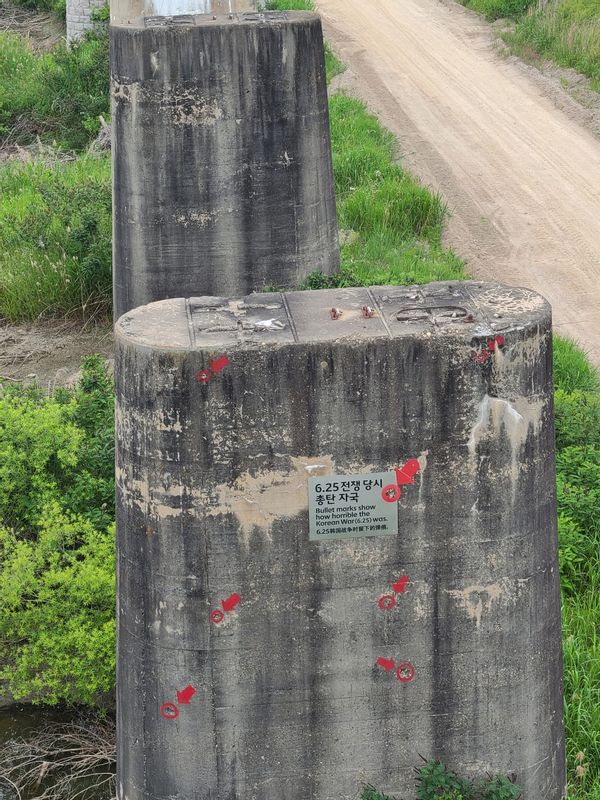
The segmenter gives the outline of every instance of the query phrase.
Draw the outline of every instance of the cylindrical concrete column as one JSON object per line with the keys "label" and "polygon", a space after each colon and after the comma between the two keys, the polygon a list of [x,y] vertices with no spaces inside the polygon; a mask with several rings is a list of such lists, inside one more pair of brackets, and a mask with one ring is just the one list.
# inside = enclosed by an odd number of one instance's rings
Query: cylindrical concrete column
{"label": "cylindrical concrete column", "polygon": [[305,13],[251,13],[145,18],[126,24],[112,24],[113,165],[114,197],[114,307],[117,315],[145,302],[186,294],[242,294],[265,287],[296,287],[314,270],[332,274],[339,267],[339,258],[321,22],[317,15]]}
{"label": "cylindrical concrete column", "polygon": [[476,282],[254,295],[241,299],[207,297],[163,301],[126,313],[116,325],[118,597],[118,799],[351,800],[365,781],[396,797],[414,798],[414,767],[433,757],[468,776],[515,772],[525,800],[561,800],[565,785],[552,400],[550,308],[541,297],[529,291]]}

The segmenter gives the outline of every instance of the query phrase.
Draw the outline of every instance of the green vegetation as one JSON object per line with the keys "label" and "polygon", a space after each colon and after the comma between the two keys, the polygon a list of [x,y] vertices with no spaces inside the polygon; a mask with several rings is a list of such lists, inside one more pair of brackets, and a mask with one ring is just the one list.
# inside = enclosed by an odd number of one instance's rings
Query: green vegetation
{"label": "green vegetation", "polygon": [[[0,647],[1,679],[14,696],[48,704],[67,703],[101,704],[114,683],[113,450],[112,385],[98,359],[87,360],[79,387],[44,397],[39,391],[8,387],[0,395]],[[581,800],[600,800],[600,381],[583,353],[571,342],[555,340],[556,420],[560,546],[563,599],[566,711],[570,795]],[[12,319],[108,312],[110,303],[110,158],[80,155],[52,164],[11,165],[0,168],[0,315]],[[466,277],[462,263],[439,243],[446,210],[441,200],[416,182],[396,162],[396,142],[359,101],[339,93],[329,101],[339,220],[345,231],[341,275],[332,280],[313,274],[307,285],[406,283]],[[36,56],[16,37],[0,33],[0,136],[25,145],[37,136],[66,150],[83,149],[96,129],[98,115],[108,113],[108,68],[106,34],[96,33],[68,52],[60,48],[47,56]],[[441,767],[430,766],[418,789],[425,800],[429,777],[446,781],[433,796],[450,800],[471,800],[473,788]],[[515,787],[499,777],[478,788],[480,800],[514,800]],[[312,8],[308,0],[277,0],[277,8]],[[327,60],[329,77],[343,67],[330,53]],[[363,800],[386,800],[375,789],[367,788]]]}
{"label": "green vegetation", "polygon": [[0,146],[5,143],[28,145],[39,137],[41,141],[65,150],[80,150],[85,148],[100,129],[100,116],[109,117],[109,85],[108,28],[100,24],[95,32],[88,32],[82,40],[68,48],[61,43],[48,53],[34,54],[28,41],[15,34],[0,31]]}
{"label": "green vegetation", "polygon": [[474,783],[458,776],[444,765],[437,761],[431,761],[421,768],[418,775],[416,796],[418,800],[517,800],[521,795],[521,789],[504,776],[498,776]]}
{"label": "green vegetation", "polygon": [[561,576],[563,611],[566,731],[570,782],[574,797],[596,800],[600,797],[600,640],[597,635],[600,630],[600,392],[597,375],[586,361],[583,353],[570,342],[562,339],[557,341],[555,350],[557,473]]}
{"label": "green vegetation", "polygon": [[535,0],[461,0],[463,4],[482,14],[489,20],[507,17],[514,19],[516,23],[514,29],[503,34],[503,38],[514,51],[528,60],[544,57],[552,60],[565,67],[570,67],[591,78],[593,87],[600,91],[600,0],[550,0],[546,3],[539,3]]}
{"label": "green vegetation", "polygon": [[7,165],[0,169],[0,316],[10,319],[33,319],[43,314],[67,316],[75,313],[84,318],[109,311],[111,300],[111,207],[110,155],[100,157],[84,156],[52,166],[41,163]]}
{"label": "green vegetation", "polygon": [[538,0],[460,0],[464,5],[483,15],[490,20],[494,20],[500,18],[516,18],[520,16],[530,8]]}
{"label": "green vegetation", "polygon": [[86,358],[80,383],[74,391],[58,390],[50,397],[44,397],[38,389],[7,388],[0,398],[0,665],[0,679],[17,699],[30,697],[33,702],[53,705],[60,702],[94,704],[114,689],[115,584],[114,571],[114,444],[112,384],[100,359]]}
{"label": "green vegetation", "polygon": [[600,92],[600,0],[552,0],[542,9],[536,9],[519,19],[515,30],[504,35],[505,40],[519,55],[528,58],[536,54],[550,59],[565,67],[570,67],[591,78],[593,87]]}
{"label": "green vegetation", "polygon": [[[427,763],[418,771],[416,796],[417,800],[519,800],[522,793],[520,788],[504,776],[491,777],[486,780],[474,782],[461,778],[440,762],[434,760]],[[380,793],[373,787],[367,785],[363,790],[360,800],[393,800],[395,799]]]}
{"label": "green vegetation", "polygon": [[[110,158],[84,155],[63,163],[6,166],[0,168],[0,316],[13,320],[34,319],[43,315],[66,316],[77,314],[85,317],[110,312],[111,262],[111,219]],[[330,121],[340,226],[351,231],[342,248],[342,272],[332,280],[318,274],[310,277],[307,286],[418,283],[467,277],[461,261],[441,246],[440,239],[446,209],[440,198],[418,183],[396,163],[396,141],[360,101],[343,94],[333,94],[330,101]],[[23,117],[23,131],[31,134],[33,121],[45,118],[49,131],[59,132],[57,121],[45,116],[45,108],[69,106],[69,90],[73,92],[73,106],[82,112],[65,118],[61,144],[85,145],[96,122],[88,113],[108,109],[108,88],[96,73],[108,74],[107,34],[96,32],[70,51],[60,50],[52,53],[52,65],[63,59],[70,69],[90,58],[90,75],[85,68],[77,80],[70,81],[68,69],[63,78],[46,79],[44,103],[39,105],[38,89],[32,89],[32,77],[38,68],[38,58],[14,36],[0,38],[10,56],[12,74],[20,76],[12,90],[29,110]],[[344,66],[327,50],[328,76],[339,73]],[[84,104],[83,82],[90,82],[90,107]],[[1,109],[15,108],[17,104],[7,96]],[[33,93],[26,98],[23,86]]]}
{"label": "green vegetation", "polygon": [[[340,285],[423,283],[435,280],[466,278],[462,262],[440,244],[443,221],[446,215],[446,208],[440,197],[421,185],[396,162],[397,141],[358,100],[338,92],[330,97],[330,120],[339,227],[352,232],[347,242],[342,244],[342,272],[333,282]],[[309,285],[319,285],[318,277],[314,275]]]}

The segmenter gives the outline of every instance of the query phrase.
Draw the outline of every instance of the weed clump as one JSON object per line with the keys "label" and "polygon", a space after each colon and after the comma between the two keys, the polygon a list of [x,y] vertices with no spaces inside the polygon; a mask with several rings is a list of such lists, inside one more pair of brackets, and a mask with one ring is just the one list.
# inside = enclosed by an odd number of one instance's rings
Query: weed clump
{"label": "weed clump", "polygon": [[0,316],[10,319],[34,319],[42,315],[68,316],[75,314],[85,319],[106,313],[110,310],[112,243],[110,157],[105,155],[101,157],[83,156],[51,166],[41,163],[7,165],[0,169]]}
{"label": "weed clump", "polygon": [[38,138],[43,142],[53,144],[62,149],[79,151],[85,148],[101,129],[100,116],[107,118],[110,110],[109,91],[109,46],[107,25],[99,24],[95,30],[87,32],[84,38],[68,47],[63,42],[48,53],[35,54],[26,40],[14,34],[0,31],[0,144],[28,145]]}

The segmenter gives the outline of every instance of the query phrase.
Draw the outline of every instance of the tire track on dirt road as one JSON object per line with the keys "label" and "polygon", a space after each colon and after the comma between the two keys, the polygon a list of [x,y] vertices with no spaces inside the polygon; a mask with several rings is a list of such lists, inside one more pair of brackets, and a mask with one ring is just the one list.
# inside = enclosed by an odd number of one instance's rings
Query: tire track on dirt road
{"label": "tire track on dirt road", "polygon": [[533,78],[526,67],[499,54],[491,28],[458,5],[430,0],[318,0],[327,38],[350,70],[343,79],[399,137],[403,163],[446,198],[451,212],[445,242],[467,261],[468,269],[474,276],[532,288],[543,294],[552,304],[556,331],[577,339],[600,366],[600,142],[583,122],[559,108],[539,80]]}

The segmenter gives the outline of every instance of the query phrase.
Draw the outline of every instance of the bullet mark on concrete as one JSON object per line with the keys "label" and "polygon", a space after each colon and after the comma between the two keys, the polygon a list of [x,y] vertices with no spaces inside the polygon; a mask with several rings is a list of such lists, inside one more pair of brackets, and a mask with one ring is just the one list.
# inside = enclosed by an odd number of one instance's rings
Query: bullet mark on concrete
{"label": "bullet mark on concrete", "polygon": [[[394,594],[382,594],[378,601],[379,608],[383,610],[390,610],[394,608],[397,602],[397,599]],[[397,594],[403,594],[409,581],[409,576],[402,576],[399,580],[391,584],[394,593]]]}
{"label": "bullet mark on concrete", "polygon": [[487,362],[497,348],[502,348],[505,343],[505,337],[500,334],[495,337],[482,344],[480,350],[472,350],[471,354],[476,363],[483,364]]}
{"label": "bullet mark on concrete", "polygon": [[413,680],[416,674],[416,671],[413,665],[407,662],[406,662],[399,665],[396,672],[396,675],[399,681],[403,683],[407,683]]}
{"label": "bullet mark on concrete", "polygon": [[416,674],[416,669],[410,662],[403,662],[396,667],[394,659],[388,659],[381,657],[377,657],[376,661],[376,665],[382,667],[386,672],[390,672],[396,669],[396,678],[402,683],[408,683],[413,680]]}
{"label": "bullet mark on concrete", "polygon": [[396,604],[396,598],[392,595],[382,595],[378,601],[378,605],[380,609],[385,610],[391,610]]}
{"label": "bullet mark on concrete", "polygon": [[[163,718],[169,720],[174,720],[179,716],[180,712],[178,706],[171,701],[167,701],[160,706],[160,713]],[[182,690],[176,690],[177,702],[182,705],[189,705],[191,699],[196,692],[196,690],[190,683]]]}
{"label": "bullet mark on concrete", "polygon": [[401,491],[398,485],[390,484],[383,488],[381,494],[383,499],[387,502],[395,502],[399,499],[401,495]]}
{"label": "bullet mark on concrete", "polygon": [[212,376],[211,371],[207,369],[203,369],[198,372],[197,377],[197,381],[201,383],[207,383],[211,380]]}
{"label": "bullet mark on concrete", "polygon": [[226,355],[222,355],[210,362],[210,368],[204,368],[198,372],[196,378],[198,382],[206,384],[213,378],[215,374],[221,371],[231,363]]}
{"label": "bullet mark on concrete", "polygon": [[160,710],[161,716],[166,719],[176,719],[179,715],[179,710],[175,704],[171,702],[166,702],[161,705]]}
{"label": "bullet mark on concrete", "polygon": [[210,619],[214,624],[219,624],[223,621],[225,616],[224,612],[233,612],[237,606],[241,601],[241,596],[237,593],[232,593],[229,597],[224,600],[221,600],[222,612],[221,609],[215,609],[210,612]]}
{"label": "bullet mark on concrete", "polygon": [[420,471],[420,462],[416,459],[410,459],[401,467],[396,469],[396,478],[398,486],[413,484],[415,483],[414,476]]}

